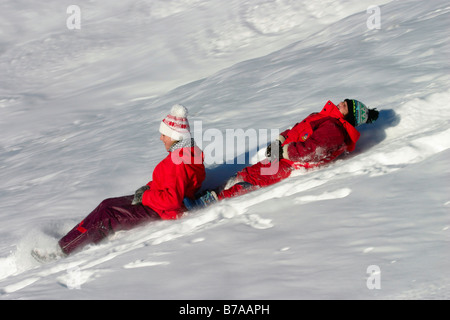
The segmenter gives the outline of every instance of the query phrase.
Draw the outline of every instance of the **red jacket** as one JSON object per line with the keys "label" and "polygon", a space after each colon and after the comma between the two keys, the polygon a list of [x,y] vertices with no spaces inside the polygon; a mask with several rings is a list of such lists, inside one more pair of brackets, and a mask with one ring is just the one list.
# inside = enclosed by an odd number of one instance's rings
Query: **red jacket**
{"label": "red jacket", "polygon": [[292,166],[309,168],[318,166],[329,162],[335,159],[345,151],[353,151],[360,136],[360,134],[351,124],[344,120],[343,116],[337,107],[329,100],[320,113],[313,113],[301,122],[296,124],[293,128],[282,133],[280,138],[283,146],[283,156],[285,160],[290,162]]}
{"label": "red jacket", "polygon": [[169,153],[169,155],[157,165],[153,172],[152,180],[147,185],[151,188],[143,193],[142,204],[151,208],[155,211],[165,220],[177,219],[185,210],[183,203],[184,197],[194,198],[195,193],[200,189],[201,185],[205,178],[205,168],[203,163],[204,157],[202,151],[196,146],[177,149]]}

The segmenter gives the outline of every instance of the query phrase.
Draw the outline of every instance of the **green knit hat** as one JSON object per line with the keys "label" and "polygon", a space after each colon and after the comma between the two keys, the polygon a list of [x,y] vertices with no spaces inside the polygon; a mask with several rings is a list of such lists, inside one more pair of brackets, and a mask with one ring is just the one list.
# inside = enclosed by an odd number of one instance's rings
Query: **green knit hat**
{"label": "green knit hat", "polygon": [[360,101],[353,99],[346,99],[345,101],[347,102],[349,114],[347,117],[348,122],[355,127],[365,123],[372,123],[378,119],[379,112],[375,109],[370,109]]}

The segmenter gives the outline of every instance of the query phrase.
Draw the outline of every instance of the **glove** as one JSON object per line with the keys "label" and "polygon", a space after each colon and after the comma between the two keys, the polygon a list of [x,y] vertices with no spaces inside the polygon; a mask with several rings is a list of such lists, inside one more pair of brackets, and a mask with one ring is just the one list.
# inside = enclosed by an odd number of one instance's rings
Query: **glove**
{"label": "glove", "polygon": [[266,156],[272,160],[270,161],[277,159],[279,160],[283,158],[283,150],[281,141],[277,140],[276,140],[269,144],[266,151]]}
{"label": "glove", "polygon": [[143,195],[146,190],[150,189],[150,187],[146,185],[144,186],[143,186],[137,190],[136,189],[135,194],[131,204],[134,205],[140,204],[142,203],[142,199]]}

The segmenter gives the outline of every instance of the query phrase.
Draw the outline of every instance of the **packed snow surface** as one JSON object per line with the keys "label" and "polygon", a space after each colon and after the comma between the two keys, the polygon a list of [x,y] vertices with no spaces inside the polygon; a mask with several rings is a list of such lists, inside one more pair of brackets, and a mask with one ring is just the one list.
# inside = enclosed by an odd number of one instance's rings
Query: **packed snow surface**
{"label": "packed snow surface", "polygon": [[[276,0],[127,0],[115,2],[76,0],[80,15],[78,29],[68,1],[52,0],[42,2],[2,1],[0,8],[0,299],[450,299],[450,106],[450,3],[446,0],[423,1],[337,0],[332,1]],[[312,112],[319,112],[328,99],[336,103],[346,98],[355,98],[381,111],[377,123],[360,127],[362,135],[356,150],[324,168],[307,172],[299,171],[282,183],[188,214],[178,221],[161,221],[127,232],[120,232],[98,246],[90,246],[78,254],[46,264],[37,263],[29,253],[34,247],[52,249],[58,240],[105,198],[131,194],[150,180],[153,169],[166,155],[158,133],[159,123],[177,102],[187,107],[200,145],[206,150],[215,142],[207,132],[225,139],[227,130],[272,133],[292,126]],[[204,188],[216,187],[241,168],[258,160],[267,142],[261,139],[256,147],[224,148],[223,159],[246,159],[229,163],[210,159],[218,154],[206,153],[207,177]]]}

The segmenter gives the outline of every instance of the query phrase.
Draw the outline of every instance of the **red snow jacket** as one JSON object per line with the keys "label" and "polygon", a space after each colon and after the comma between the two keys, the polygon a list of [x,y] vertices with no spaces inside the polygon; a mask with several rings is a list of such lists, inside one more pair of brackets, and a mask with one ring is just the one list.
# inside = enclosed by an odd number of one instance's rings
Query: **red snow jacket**
{"label": "red snow jacket", "polygon": [[187,146],[169,152],[169,155],[157,165],[153,172],[152,180],[147,185],[151,188],[143,193],[142,204],[151,208],[155,211],[165,220],[171,220],[179,218],[186,209],[183,204],[184,197],[194,198],[195,193],[200,189],[201,185],[205,178],[204,156],[202,151],[196,146]]}
{"label": "red snow jacket", "polygon": [[301,122],[296,124],[293,128],[282,133],[280,138],[282,143],[284,161],[288,161],[294,168],[310,168],[322,165],[335,159],[345,151],[353,151],[360,136],[360,134],[351,124],[344,120],[343,116],[337,107],[329,100],[320,113],[313,113]]}

